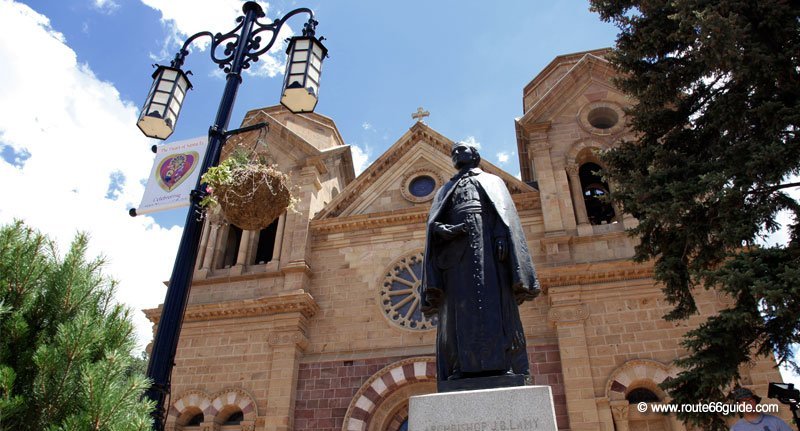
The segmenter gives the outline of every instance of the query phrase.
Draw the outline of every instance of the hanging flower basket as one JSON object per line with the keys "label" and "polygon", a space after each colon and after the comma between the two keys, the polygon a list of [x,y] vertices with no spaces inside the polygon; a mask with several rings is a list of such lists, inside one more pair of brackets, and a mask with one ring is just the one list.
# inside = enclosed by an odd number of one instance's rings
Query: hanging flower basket
{"label": "hanging flower basket", "polygon": [[231,223],[245,230],[259,230],[267,227],[287,209],[291,207],[295,201],[290,190],[288,175],[278,170],[277,165],[267,163],[263,158],[253,154],[249,156],[241,150],[235,150],[232,154],[217,166],[209,169],[202,180],[207,186],[208,196],[200,203],[212,210],[217,204],[227,220]]}

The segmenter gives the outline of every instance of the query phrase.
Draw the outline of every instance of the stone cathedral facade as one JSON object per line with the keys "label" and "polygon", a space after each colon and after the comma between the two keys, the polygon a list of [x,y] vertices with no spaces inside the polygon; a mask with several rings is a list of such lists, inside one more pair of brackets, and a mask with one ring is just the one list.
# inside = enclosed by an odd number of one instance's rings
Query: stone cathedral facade
{"label": "stone cathedral facade", "polygon": [[[265,121],[271,125],[265,152],[291,177],[300,201],[265,230],[245,231],[216,216],[207,219],[173,372],[167,424],[169,430],[243,430],[394,431],[406,429],[409,396],[435,392],[434,344],[436,323],[421,315],[418,294],[427,215],[435,190],[454,173],[450,158],[451,140],[419,120],[357,178],[354,174],[351,152],[332,120],[318,114],[294,115],[279,106],[249,111],[242,125]],[[684,333],[730,302],[712,291],[697,292],[701,315],[685,322],[667,322],[661,318],[669,309],[652,277],[652,266],[631,263],[635,240],[623,232],[637,221],[600,199],[610,188],[595,173],[601,165],[596,155],[626,134],[624,107],[631,102],[610,83],[615,73],[601,50],[558,56],[523,89],[523,114],[515,121],[521,180],[484,160],[480,167],[504,179],[516,204],[544,293],[521,307],[534,384],[551,386],[560,430],[675,431],[686,428],[672,417],[637,412],[636,402],[666,403],[669,397],[656,385],[678,372],[670,363],[685,354],[678,342]],[[780,379],[772,361],[761,361],[742,371],[746,383],[764,395],[768,381]],[[239,138],[251,149],[258,138],[255,132]],[[161,309],[145,312],[156,325]]]}

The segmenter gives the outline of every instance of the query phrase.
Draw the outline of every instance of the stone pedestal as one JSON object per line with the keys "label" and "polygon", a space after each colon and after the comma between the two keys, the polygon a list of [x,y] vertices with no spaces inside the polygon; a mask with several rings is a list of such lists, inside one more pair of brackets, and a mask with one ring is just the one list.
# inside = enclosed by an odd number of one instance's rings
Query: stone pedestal
{"label": "stone pedestal", "polygon": [[409,431],[518,431],[529,430],[556,431],[557,427],[552,394],[549,386],[523,386],[525,387],[502,388],[433,394],[411,397],[409,408]]}

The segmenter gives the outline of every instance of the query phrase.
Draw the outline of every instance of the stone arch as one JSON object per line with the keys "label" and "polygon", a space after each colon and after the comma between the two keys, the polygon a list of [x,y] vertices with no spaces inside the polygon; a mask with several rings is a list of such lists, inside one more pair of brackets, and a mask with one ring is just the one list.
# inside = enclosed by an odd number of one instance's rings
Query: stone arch
{"label": "stone arch", "polygon": [[208,413],[213,417],[215,422],[219,422],[223,420],[233,411],[240,410],[243,415],[242,426],[250,425],[254,424],[257,416],[257,406],[252,396],[241,388],[226,388],[212,395]]}
{"label": "stone arch", "polygon": [[607,381],[605,394],[610,401],[619,401],[626,400],[626,395],[632,390],[638,388],[645,388],[654,392],[662,401],[666,399],[667,394],[657,386],[668,378],[676,376],[674,371],[668,366],[657,361],[646,359],[634,359],[626,362],[612,372]]}
{"label": "stone arch", "polygon": [[612,189],[611,185],[592,173],[604,166],[596,152],[610,148],[610,144],[604,140],[595,138],[577,140],[565,155],[564,162],[569,184],[575,219],[578,226],[591,224],[595,225],[622,221],[620,208],[612,203],[603,202],[598,196],[604,196]]}
{"label": "stone arch", "polygon": [[171,405],[167,414],[166,423],[166,428],[170,430],[174,430],[181,425],[179,419],[182,419],[184,415],[197,411],[202,412],[204,416],[204,421],[210,420],[210,418],[214,416],[210,414],[211,398],[208,394],[201,390],[191,390],[185,392]]}
{"label": "stone arch", "polygon": [[667,395],[658,385],[667,379],[675,376],[678,372],[671,367],[654,360],[644,359],[634,359],[626,362],[613,371],[606,382],[605,393],[609,402],[610,418],[614,423],[607,424],[620,431],[626,431],[630,429],[653,425],[660,428],[676,431],[685,429],[677,420],[674,415],[664,416],[650,412],[641,412],[631,406],[627,396],[631,391],[638,389],[647,389],[657,396],[661,403],[668,403],[669,399]]}
{"label": "stone arch", "polygon": [[612,146],[604,140],[595,138],[590,138],[588,139],[582,139],[574,142],[565,156],[564,164],[568,167],[573,166],[579,166],[584,163],[589,162],[594,162],[599,164],[599,157],[597,157],[596,152],[606,150]]}
{"label": "stone arch", "polygon": [[435,358],[427,356],[410,358],[398,361],[388,365],[377,372],[367,380],[355,394],[349,405],[343,421],[342,431],[395,431],[390,426],[398,427],[403,420],[402,415],[407,419],[408,399],[412,396],[436,392]]}

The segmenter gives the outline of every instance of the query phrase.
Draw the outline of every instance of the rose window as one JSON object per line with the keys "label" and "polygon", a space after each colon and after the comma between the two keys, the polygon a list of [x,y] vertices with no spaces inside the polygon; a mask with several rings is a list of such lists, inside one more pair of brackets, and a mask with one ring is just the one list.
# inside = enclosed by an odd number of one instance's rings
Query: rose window
{"label": "rose window", "polygon": [[380,291],[380,304],[387,318],[393,323],[403,328],[415,330],[427,330],[437,327],[437,317],[428,318],[422,314],[420,290],[422,282],[423,256],[421,252],[400,259],[390,266],[384,278]]}

